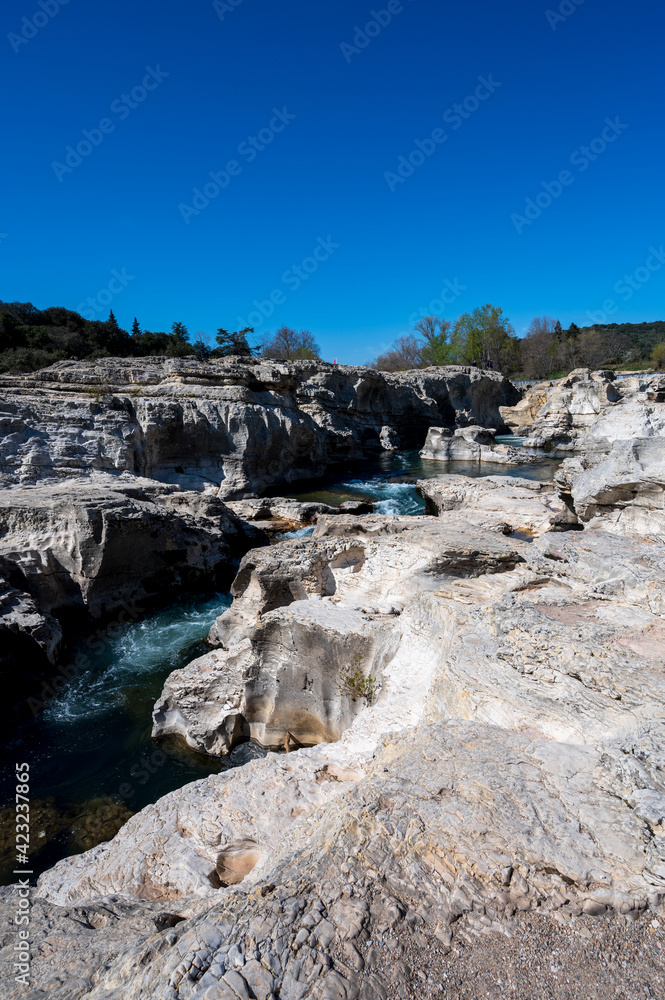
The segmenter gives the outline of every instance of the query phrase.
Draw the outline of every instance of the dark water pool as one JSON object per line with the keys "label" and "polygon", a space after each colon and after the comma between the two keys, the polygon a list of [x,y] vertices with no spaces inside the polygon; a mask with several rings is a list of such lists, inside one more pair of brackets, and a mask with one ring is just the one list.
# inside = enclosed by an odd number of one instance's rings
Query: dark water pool
{"label": "dark water pool", "polygon": [[232,602],[229,594],[218,594],[182,601],[130,624],[123,624],[82,640],[69,658],[83,657],[85,666],[37,716],[6,735],[3,744],[2,803],[0,810],[0,840],[3,848],[1,882],[12,882],[14,831],[14,765],[25,762],[30,764],[31,864],[37,875],[58,860],[96,845],[114,835],[130,814],[157,800],[160,796],[191,781],[245,762],[263,751],[251,745],[239,746],[230,757],[220,761],[188,750],[181,742],[155,742],[151,737],[151,711],[168,675],[208,649],[203,640],[215,619]]}

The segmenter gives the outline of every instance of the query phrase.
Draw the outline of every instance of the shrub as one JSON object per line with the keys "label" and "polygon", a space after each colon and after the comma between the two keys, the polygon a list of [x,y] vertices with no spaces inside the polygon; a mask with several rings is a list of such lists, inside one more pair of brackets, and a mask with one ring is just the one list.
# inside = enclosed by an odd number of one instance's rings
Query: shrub
{"label": "shrub", "polygon": [[[348,668],[342,672],[339,688],[341,694],[349,696],[355,701],[359,699],[364,699],[367,704],[370,704],[375,694],[375,683],[373,678],[364,675],[361,667],[358,664],[355,669]],[[360,660],[360,656],[355,656],[354,661],[357,665]]]}
{"label": "shrub", "polygon": [[655,346],[652,352],[651,359],[655,368],[660,369],[658,370],[665,368],[665,340]]}

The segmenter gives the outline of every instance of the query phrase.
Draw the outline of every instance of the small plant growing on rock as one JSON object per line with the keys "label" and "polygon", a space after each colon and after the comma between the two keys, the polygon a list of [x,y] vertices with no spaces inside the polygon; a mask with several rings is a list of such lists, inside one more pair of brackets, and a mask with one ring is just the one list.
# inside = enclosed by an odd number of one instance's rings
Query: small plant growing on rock
{"label": "small plant growing on rock", "polygon": [[365,676],[360,665],[361,656],[354,656],[355,669],[351,668],[342,671],[339,688],[341,694],[349,696],[355,701],[359,699],[364,699],[367,704],[370,704],[375,694],[375,683],[372,677]]}

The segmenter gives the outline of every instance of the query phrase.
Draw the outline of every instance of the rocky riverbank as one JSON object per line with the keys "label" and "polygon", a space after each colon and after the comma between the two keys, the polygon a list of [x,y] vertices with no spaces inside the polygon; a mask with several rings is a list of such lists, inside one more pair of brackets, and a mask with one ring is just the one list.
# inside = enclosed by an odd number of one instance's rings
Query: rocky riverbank
{"label": "rocky riverbank", "polygon": [[[574,997],[581,982],[589,996],[608,997],[610,986],[656,996],[661,991],[665,888],[665,544],[661,535],[664,404],[655,388],[623,390],[621,419],[607,416],[614,382],[603,373],[581,374],[568,385],[545,386],[545,402],[530,407],[534,424],[567,393],[606,394],[595,418],[576,422],[575,440],[581,449],[548,484],[511,477],[442,476],[419,483],[429,513],[414,517],[355,512],[302,511],[283,501],[237,503],[233,517],[285,516],[290,524],[317,517],[313,535],[247,551],[233,583],[233,604],[210,629],[210,651],[169,676],[153,713],[154,736],[176,738],[209,755],[226,755],[239,739],[252,738],[272,750],[266,757],[180,788],[132,816],[111,841],[59,863],[39,879],[33,907],[35,997],[75,1000],[253,1000],[342,1000],[435,995],[476,1000],[514,993],[521,975],[511,964],[517,951],[541,970],[528,978],[531,995]],[[478,421],[467,408],[460,419],[470,434],[453,437],[480,448]],[[625,956],[609,984],[605,964],[586,948]],[[0,912],[8,927],[12,889],[0,891]],[[625,432],[635,413],[652,434]],[[472,972],[489,968],[497,981],[471,981]],[[12,931],[3,935],[1,958],[11,957]]]}
{"label": "rocky riverbank", "polygon": [[[92,362],[62,362],[30,375],[0,377],[0,583],[4,589],[2,627],[15,647],[34,647],[37,621],[24,613],[30,601],[37,602],[32,613],[78,620],[108,617],[124,605],[164,600],[203,584],[213,588],[234,578],[234,561],[276,532],[310,521],[319,511],[263,503],[265,535],[256,530],[261,511],[241,506],[237,515],[222,501],[253,497],[278,483],[290,483],[320,474],[335,461],[358,459],[414,441],[420,445],[430,425],[502,424],[498,407],[518,400],[519,392],[502,376],[462,367],[389,375],[368,369],[309,362],[284,363],[253,359],[200,362],[195,359],[144,358],[139,360],[107,358]],[[38,628],[47,662],[57,644],[57,630],[45,617]]]}
{"label": "rocky riverbank", "polygon": [[457,366],[391,374],[370,369],[313,362],[290,362],[232,358],[211,362],[167,358],[107,359],[90,362],[62,362],[42,371],[22,376],[0,376],[0,475],[5,483],[25,484],[97,470],[117,474],[124,472],[178,485],[185,489],[213,487],[223,499],[239,499],[260,494],[280,483],[289,483],[321,475],[335,462],[363,459],[372,451],[421,445],[430,426],[504,426],[499,409],[519,402],[519,392],[501,374]]}

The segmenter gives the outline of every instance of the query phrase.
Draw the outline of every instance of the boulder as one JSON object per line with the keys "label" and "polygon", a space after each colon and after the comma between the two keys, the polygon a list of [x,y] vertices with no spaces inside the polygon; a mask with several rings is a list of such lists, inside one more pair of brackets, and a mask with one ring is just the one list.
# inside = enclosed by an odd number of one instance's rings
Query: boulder
{"label": "boulder", "polygon": [[425,445],[419,454],[425,459],[450,462],[455,461],[482,462],[506,465],[523,465],[533,464],[539,461],[538,457],[511,446],[495,444],[495,429],[475,426],[470,426],[452,431],[448,428],[434,427],[429,429]]}
{"label": "boulder", "polygon": [[464,516],[468,524],[491,531],[501,530],[505,534],[520,533],[526,537],[534,537],[551,530],[554,520],[562,517],[567,509],[554,482],[549,482],[501,476],[487,476],[472,478],[459,475],[447,475],[417,482],[417,488],[426,501],[428,512],[440,517],[452,512]]}
{"label": "boulder", "polygon": [[243,561],[233,587],[234,605],[213,627],[209,639],[220,647],[170,675],[153,713],[153,736],[182,736],[194,749],[213,754],[227,753],[240,738],[251,738],[273,749],[337,741],[381,684],[381,670],[374,666],[390,655],[391,623],[409,596],[421,589],[432,589],[451,576],[473,576],[514,567],[520,556],[503,538],[485,539],[479,533],[455,531],[434,519],[388,518],[376,515],[361,519],[340,516],[320,519],[313,539],[300,539],[250,553]]}
{"label": "boulder", "polygon": [[0,556],[19,571],[42,614],[68,616],[79,612],[96,619],[107,615],[124,603],[147,602],[162,598],[175,586],[190,588],[233,579],[235,559],[261,538],[256,531],[248,528],[217,498],[128,477],[127,481],[96,479],[74,479],[52,485],[0,490]]}
{"label": "boulder", "polygon": [[501,407],[501,416],[513,431],[525,437],[524,446],[535,448],[549,447],[564,452],[601,452],[618,440],[628,440],[638,437],[655,437],[665,435],[664,379],[662,375],[637,374],[618,379],[613,371],[578,369],[561,379],[538,384],[528,389],[524,399],[514,407]]}

